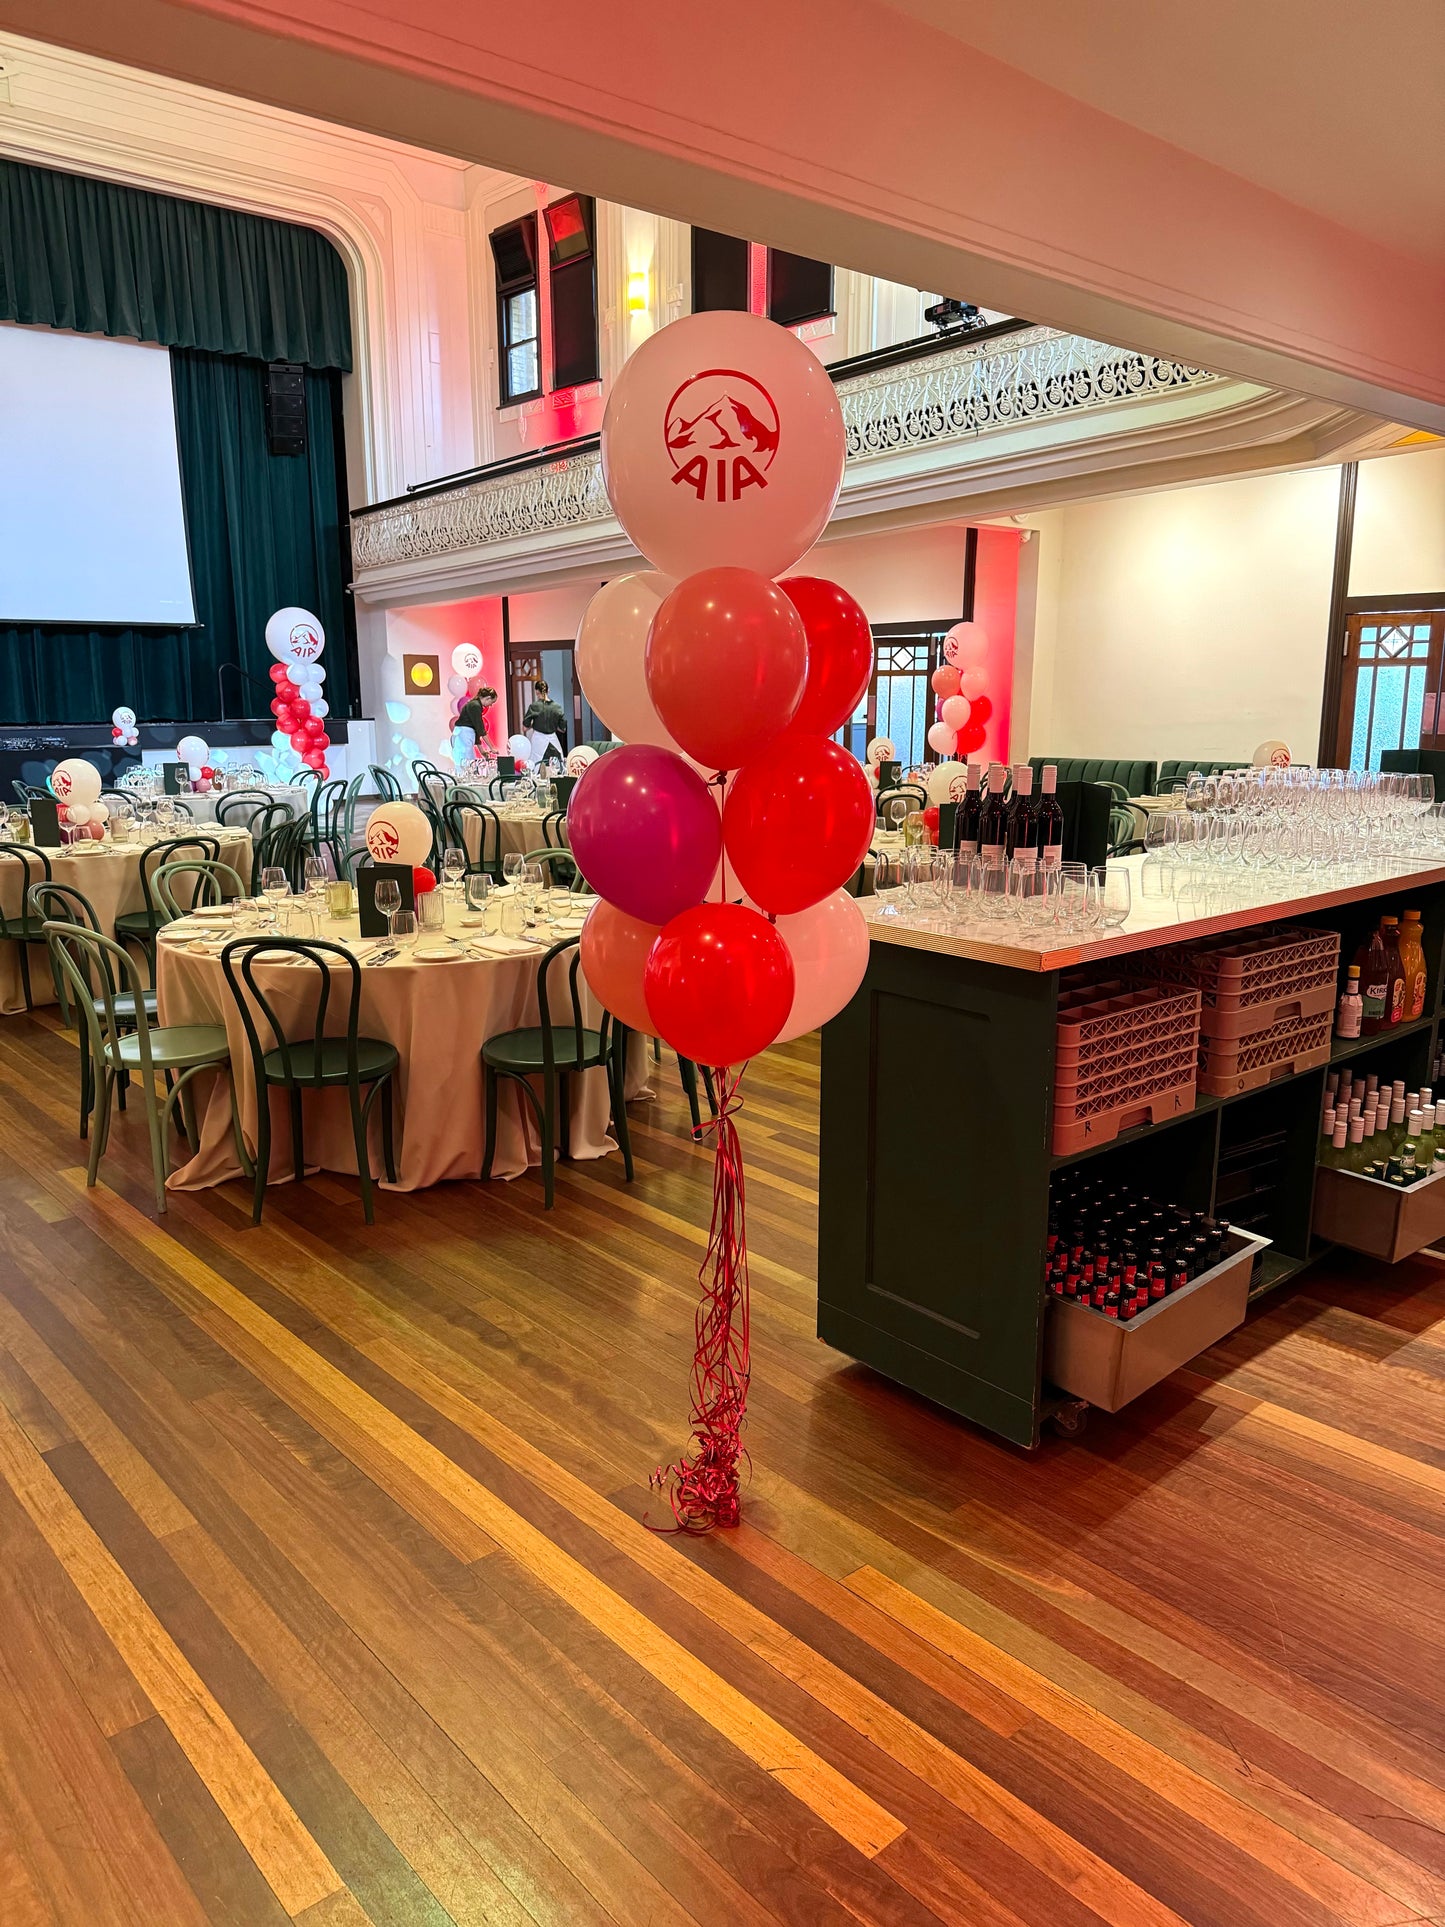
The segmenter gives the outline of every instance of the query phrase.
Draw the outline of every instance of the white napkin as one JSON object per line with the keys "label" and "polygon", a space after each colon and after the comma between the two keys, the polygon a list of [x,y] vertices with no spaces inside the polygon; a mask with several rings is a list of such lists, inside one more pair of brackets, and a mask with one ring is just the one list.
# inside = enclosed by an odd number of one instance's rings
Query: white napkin
{"label": "white napkin", "polygon": [[536,955],[540,947],[523,939],[499,934],[473,939],[472,948],[493,956]]}

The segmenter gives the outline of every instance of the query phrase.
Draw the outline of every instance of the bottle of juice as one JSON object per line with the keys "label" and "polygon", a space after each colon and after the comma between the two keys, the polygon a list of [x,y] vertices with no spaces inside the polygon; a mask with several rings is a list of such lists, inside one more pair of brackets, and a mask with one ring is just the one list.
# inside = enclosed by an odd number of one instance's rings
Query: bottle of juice
{"label": "bottle of juice", "polygon": [[1406,1020],[1418,1019],[1424,1013],[1427,991],[1426,968],[1423,950],[1420,912],[1408,909],[1404,914],[1399,933],[1399,946],[1405,976],[1404,1015]]}
{"label": "bottle of juice", "polygon": [[1361,947],[1355,961],[1359,967],[1363,1007],[1362,1011],[1361,1034],[1367,1036],[1381,1033],[1387,1027],[1390,971],[1389,956],[1382,931],[1377,928]]}
{"label": "bottle of juice", "polygon": [[1380,930],[1386,954],[1388,973],[1386,1003],[1386,1027],[1393,1027],[1405,1020],[1406,974],[1400,948],[1398,919],[1392,916],[1384,916],[1381,920]]}

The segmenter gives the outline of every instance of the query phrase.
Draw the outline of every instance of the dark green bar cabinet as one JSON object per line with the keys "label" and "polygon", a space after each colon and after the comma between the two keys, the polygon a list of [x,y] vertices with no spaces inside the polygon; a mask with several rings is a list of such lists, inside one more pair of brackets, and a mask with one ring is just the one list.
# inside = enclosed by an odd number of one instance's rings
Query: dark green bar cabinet
{"label": "dark green bar cabinet", "polygon": [[[1430,995],[1425,1017],[1378,1038],[1335,1046],[1335,1062],[1369,1053],[1369,1066],[1419,1084],[1429,1080],[1440,1026],[1445,927],[1445,866],[1396,867],[1367,882],[1319,892],[1302,878],[1270,900],[1185,919],[1172,905],[1137,909],[1122,932],[1056,950],[1029,950],[875,923],[868,974],[856,997],[822,1032],[818,1335],[838,1350],[1012,1442],[1031,1448],[1060,1401],[1042,1381],[1047,1297],[1042,1284],[1051,1172],[1074,1159],[1050,1155],[1053,1069],[1060,973],[1078,962],[1113,959],[1126,971],[1130,953],[1226,931],[1286,923],[1340,930],[1343,967],[1379,914],[1409,906],[1422,910]],[[1193,1110],[1076,1155],[1111,1158],[1126,1182],[1245,1225],[1273,1241],[1255,1271],[1254,1296],[1280,1283],[1325,1248],[1310,1231],[1325,1066],[1226,1099],[1201,1096]]]}

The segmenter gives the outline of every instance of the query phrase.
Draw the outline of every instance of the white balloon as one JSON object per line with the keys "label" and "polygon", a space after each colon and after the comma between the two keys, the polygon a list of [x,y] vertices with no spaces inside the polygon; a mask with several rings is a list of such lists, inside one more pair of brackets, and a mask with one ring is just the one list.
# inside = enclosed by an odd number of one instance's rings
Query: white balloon
{"label": "white balloon", "polygon": [[90,821],[104,823],[108,821],[111,813],[109,805],[101,800],[88,806],[90,815]]}
{"label": "white balloon", "polygon": [[67,819],[69,823],[77,827],[82,827],[92,822],[92,805],[84,803],[72,802],[67,805]]}
{"label": "white balloon", "polygon": [[287,678],[291,685],[299,691],[300,687],[306,676],[306,671],[300,664],[292,663],[287,667]]}
{"label": "white balloon", "polygon": [[279,752],[289,748],[289,737],[282,731],[273,731],[270,741],[274,749]]}
{"label": "white balloon", "polygon": [[451,656],[451,667],[455,675],[467,680],[483,673],[484,659],[481,650],[474,644],[460,644],[453,649]]}
{"label": "white balloon", "polygon": [[677,745],[658,716],[647,689],[644,664],[647,634],[658,607],[676,585],[672,578],[649,570],[609,580],[590,600],[579,627],[574,658],[577,675],[590,706],[618,738],[627,743],[644,743],[677,751]]}
{"label": "white balloon", "polygon": [[521,732],[508,737],[508,753],[514,757],[519,766],[530,764],[532,751],[530,738]]}
{"label": "white balloon", "polygon": [[403,864],[413,868],[424,864],[431,848],[432,832],[428,819],[416,805],[405,802],[388,802],[378,806],[367,820],[365,835],[366,846],[377,862]]}
{"label": "white balloon", "polygon": [[210,754],[209,747],[199,735],[191,734],[182,737],[178,742],[176,748],[178,759],[196,768],[209,763]]}
{"label": "white balloon", "polygon": [[967,781],[967,765],[961,761],[949,760],[936,765],[927,781],[927,792],[929,803],[933,805],[961,801],[966,793]]}
{"label": "white balloon", "polygon": [[329,705],[325,698],[319,695],[308,697],[313,717],[322,718],[329,714]]}
{"label": "white balloon", "polygon": [[601,432],[604,479],[614,511],[633,542],[657,568],[679,578],[708,567],[734,565],[774,578],[786,571],[813,545],[828,522],[842,482],[846,441],[841,409],[829,373],[814,353],[787,330],[759,316],[735,311],[711,311],[682,318],[649,337],[626,362],[612,387]]}
{"label": "white balloon", "polygon": [[867,746],[865,754],[866,763],[875,768],[882,762],[896,759],[896,749],[892,739],[881,736],[870,741]]}
{"label": "white balloon", "polygon": [[579,745],[568,754],[565,761],[565,774],[579,778],[598,757],[599,752],[587,745]]}
{"label": "white balloon", "polygon": [[78,804],[87,805],[99,799],[102,786],[101,774],[92,763],[80,758],[69,758],[58,762],[50,777],[50,788],[56,799],[65,805]]}
{"label": "white balloon", "polygon": [[857,902],[843,889],[803,912],[777,917],[775,927],[787,946],[794,964],[795,990],[789,1016],[775,1043],[787,1042],[818,1027],[840,1011],[856,993],[866,973],[870,951],[869,926]]}
{"label": "white balloon", "polygon": [[114,710],[112,716],[112,724],[126,733],[134,727],[137,721],[136,715],[133,709],[122,705]]}
{"label": "white balloon", "polygon": [[467,679],[459,674],[452,674],[447,680],[447,691],[450,696],[459,698],[465,695],[468,687]]}
{"label": "white balloon", "polygon": [[313,664],[325,645],[324,629],[315,616],[303,608],[288,606],[276,611],[266,623],[265,638],[268,649],[276,660],[289,664]]}

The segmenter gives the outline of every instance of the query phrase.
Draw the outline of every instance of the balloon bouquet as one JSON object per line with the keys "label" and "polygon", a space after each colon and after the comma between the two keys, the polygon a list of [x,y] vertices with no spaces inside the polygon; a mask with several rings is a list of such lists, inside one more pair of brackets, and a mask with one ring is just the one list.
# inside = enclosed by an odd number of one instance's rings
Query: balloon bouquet
{"label": "balloon bouquet", "polygon": [[816,1027],[850,1000],[867,969],[868,925],[844,887],[865,857],[875,820],[872,794],[860,764],[831,737],[854,712],[872,674],[873,642],[866,615],[838,585],[813,577],[778,577],[810,549],[826,525],[841,484],[846,440],[834,388],[821,362],[789,332],[756,316],[731,312],[690,316],[649,337],[625,365],[608,403],[602,434],[604,477],[615,515],[654,569],[608,582],[589,603],[576,643],[576,669],[589,704],[623,743],[583,769],[568,810],[570,848],[600,901],[581,935],[582,966],[595,993],[625,1026],[664,1038],[683,1057],[713,1069],[716,1083],[714,1206],[692,1370],[692,1443],[666,1474],[676,1525],[694,1532],[737,1522],[739,1462],[749,1374],[748,1297],[743,1171],[734,1115],[748,1058]]}
{"label": "balloon bouquet", "polygon": [[939,700],[938,716],[927,732],[928,746],[945,759],[971,755],[983,748],[993,705],[986,693],[988,636],[979,624],[965,620],[953,626],[943,638],[943,663],[932,673],[932,687]]}
{"label": "balloon bouquet", "polygon": [[305,766],[316,770],[324,781],[331,775],[325,754],[331,743],[324,720],[330,709],[323,692],[326,671],[319,660],[325,645],[324,631],[316,617],[300,607],[285,607],[275,612],[266,623],[265,641],[275,661],[269,674],[276,687],[270,709],[276,721],[271,754],[259,758],[266,773],[281,782]]}
{"label": "balloon bouquet", "polygon": [[132,749],[138,746],[139,739],[136,712],[128,706],[122,706],[115,709],[112,716],[112,738],[116,748]]}
{"label": "balloon bouquet", "polygon": [[101,799],[102,779],[95,765],[82,758],[69,758],[58,762],[50,774],[48,785],[57,803],[57,817],[71,841],[103,840],[110,807]]}

